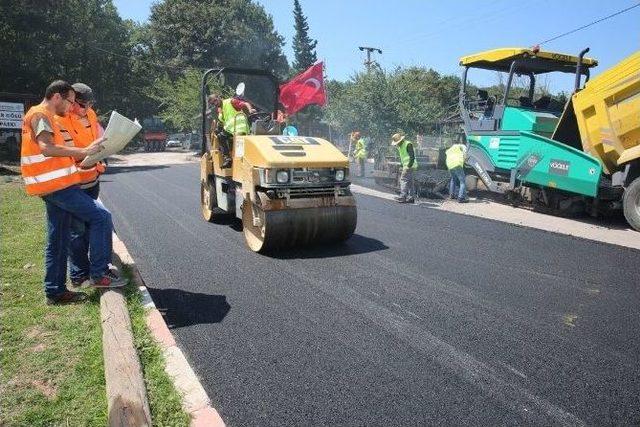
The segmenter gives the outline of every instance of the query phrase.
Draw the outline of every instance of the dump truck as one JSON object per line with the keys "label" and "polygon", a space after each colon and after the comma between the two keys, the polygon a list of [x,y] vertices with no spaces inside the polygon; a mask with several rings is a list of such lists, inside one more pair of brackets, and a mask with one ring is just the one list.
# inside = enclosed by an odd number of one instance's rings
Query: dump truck
{"label": "dump truck", "polygon": [[150,152],[165,151],[168,135],[166,128],[162,121],[159,117],[152,117],[143,120],[142,125],[143,130],[142,133],[142,142],[145,151]]}
{"label": "dump truck", "polygon": [[[589,49],[585,49],[577,56],[531,48],[501,48],[466,56],[459,61],[463,71],[459,102],[465,135],[469,145],[469,157],[466,164],[479,178],[488,190],[505,194],[515,204],[523,200],[542,210],[564,215],[586,212],[594,216],[610,214],[622,210],[627,221],[636,230],[640,230],[640,52],[635,53],[593,79],[589,79],[591,69],[597,66],[597,60],[585,56]],[[574,80],[574,92],[565,103],[536,89],[536,79],[549,73],[564,73]],[[507,78],[501,93],[490,94],[487,90],[479,90],[469,83],[469,72],[477,69],[500,73]],[[524,82],[524,88],[515,87],[516,80]]]}
{"label": "dump truck", "polygon": [[[321,138],[302,136],[282,136],[279,123],[275,120],[278,107],[279,83],[276,77],[264,70],[236,68],[209,69],[203,74],[201,90],[202,99],[201,192],[201,209],[204,220],[212,222],[223,216],[233,216],[241,220],[246,244],[254,252],[265,252],[296,246],[306,246],[319,243],[344,241],[354,234],[357,220],[356,202],[350,190],[348,159],[330,142]],[[217,111],[207,111],[208,86],[213,81],[229,86],[240,80],[247,93],[242,98],[250,103],[258,112],[248,115],[251,131],[246,135],[234,134],[231,154],[233,161],[231,167],[223,168],[222,150],[212,123],[217,119]]]}

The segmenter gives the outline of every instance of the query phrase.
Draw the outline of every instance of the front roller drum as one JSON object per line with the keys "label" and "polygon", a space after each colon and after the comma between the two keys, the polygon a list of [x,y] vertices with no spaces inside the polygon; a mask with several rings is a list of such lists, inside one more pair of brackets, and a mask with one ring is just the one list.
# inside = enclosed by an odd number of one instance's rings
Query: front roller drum
{"label": "front roller drum", "polygon": [[[355,230],[357,221],[357,210],[355,206],[341,206],[265,211],[248,201],[244,201],[242,217],[245,240],[250,249],[255,252],[263,252],[275,249],[284,248],[309,246],[317,244],[343,241],[352,236]],[[254,225],[254,215],[259,218],[259,225]]]}

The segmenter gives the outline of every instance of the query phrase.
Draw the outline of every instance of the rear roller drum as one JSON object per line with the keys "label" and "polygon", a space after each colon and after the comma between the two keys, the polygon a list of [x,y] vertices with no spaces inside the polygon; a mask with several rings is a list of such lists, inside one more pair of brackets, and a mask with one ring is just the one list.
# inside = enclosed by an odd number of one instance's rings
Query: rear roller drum
{"label": "rear roller drum", "polygon": [[248,201],[244,201],[242,216],[243,226],[246,243],[251,250],[257,252],[264,252],[271,249],[313,245],[321,243],[338,242],[343,241],[351,237],[355,230],[357,221],[357,211],[355,206],[345,206],[279,210],[266,212]]}

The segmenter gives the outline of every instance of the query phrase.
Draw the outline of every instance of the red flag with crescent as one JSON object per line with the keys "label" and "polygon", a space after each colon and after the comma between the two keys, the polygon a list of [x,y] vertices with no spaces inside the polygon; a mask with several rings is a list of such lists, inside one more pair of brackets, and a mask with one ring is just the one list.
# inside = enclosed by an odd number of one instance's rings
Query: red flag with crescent
{"label": "red flag with crescent", "polygon": [[296,76],[288,82],[280,85],[280,103],[284,106],[285,110],[288,114],[294,114],[305,106],[313,104],[322,106],[326,105],[326,94],[323,76],[323,63],[319,62],[312,66],[302,73]]}

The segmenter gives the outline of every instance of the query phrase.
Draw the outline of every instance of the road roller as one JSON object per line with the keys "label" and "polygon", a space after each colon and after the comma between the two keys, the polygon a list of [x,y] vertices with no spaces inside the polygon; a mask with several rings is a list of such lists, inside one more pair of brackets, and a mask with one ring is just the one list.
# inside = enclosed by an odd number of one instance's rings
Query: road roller
{"label": "road roller", "polygon": [[[203,74],[201,90],[202,111],[201,190],[201,210],[205,221],[215,222],[225,216],[234,216],[242,221],[244,238],[250,250],[263,253],[285,248],[310,246],[322,243],[342,242],[352,236],[356,227],[357,212],[355,199],[350,190],[348,159],[330,142],[322,138],[306,136],[283,136],[277,119],[279,90],[279,82],[273,74],[263,70],[236,68],[209,69]],[[231,149],[232,164],[227,168],[223,161],[223,151],[214,126],[218,112],[208,110],[209,86],[230,88],[237,83],[236,96],[251,104],[255,112],[247,115],[250,131],[246,134],[234,134]]]}

